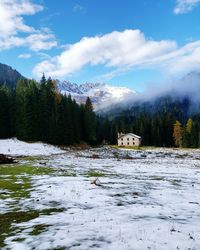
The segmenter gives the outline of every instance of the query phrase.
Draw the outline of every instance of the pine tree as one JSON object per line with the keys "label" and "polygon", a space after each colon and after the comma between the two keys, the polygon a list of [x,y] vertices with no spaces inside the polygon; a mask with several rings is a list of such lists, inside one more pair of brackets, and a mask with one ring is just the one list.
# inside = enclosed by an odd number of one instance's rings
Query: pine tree
{"label": "pine tree", "polygon": [[38,88],[36,82],[32,80],[31,80],[29,81],[28,81],[25,92],[25,104],[24,102],[25,108],[25,112],[24,116],[25,122],[25,131],[24,135],[26,140],[28,140],[32,141],[37,140],[38,136],[37,135],[37,131],[39,122],[38,117]]}
{"label": "pine tree", "polygon": [[96,128],[95,115],[93,111],[93,108],[92,103],[89,97],[88,97],[86,101],[83,115],[84,119],[83,122],[83,126],[84,140],[90,144],[94,144],[96,140]]}
{"label": "pine tree", "polygon": [[12,135],[12,130],[11,117],[12,113],[11,100],[11,93],[9,88],[4,83],[4,85],[0,87],[0,138],[7,138]]}
{"label": "pine tree", "polygon": [[198,143],[197,147],[200,148],[200,131],[198,134]]}
{"label": "pine tree", "polygon": [[17,84],[16,88],[15,105],[15,124],[16,136],[20,139],[26,139],[26,105],[26,91],[27,85],[24,79],[20,79]]}

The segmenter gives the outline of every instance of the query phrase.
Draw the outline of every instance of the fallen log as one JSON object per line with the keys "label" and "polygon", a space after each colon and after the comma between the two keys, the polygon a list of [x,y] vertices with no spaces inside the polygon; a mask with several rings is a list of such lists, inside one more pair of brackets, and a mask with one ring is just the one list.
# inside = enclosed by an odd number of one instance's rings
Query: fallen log
{"label": "fallen log", "polygon": [[1,154],[0,155],[0,164],[9,164],[16,163],[15,159],[11,157]]}

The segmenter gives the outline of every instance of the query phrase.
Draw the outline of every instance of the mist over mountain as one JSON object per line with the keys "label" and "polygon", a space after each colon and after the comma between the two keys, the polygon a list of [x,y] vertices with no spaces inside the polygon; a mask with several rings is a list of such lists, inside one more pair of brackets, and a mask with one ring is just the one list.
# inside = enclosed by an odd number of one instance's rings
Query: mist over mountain
{"label": "mist over mountain", "polygon": [[200,72],[195,71],[188,74],[182,78],[178,80],[171,80],[161,85],[152,85],[142,93],[135,93],[134,98],[126,99],[122,102],[113,106],[103,109],[99,111],[102,114],[108,114],[113,117],[117,116],[122,112],[130,112],[128,113],[134,112],[139,109],[143,109],[150,113],[170,111],[176,108],[176,105],[179,105],[179,108],[185,112],[191,114],[200,112]]}
{"label": "mist over mountain", "polygon": [[16,85],[17,81],[21,78],[24,78],[18,71],[7,65],[0,63],[0,85],[6,83],[10,86],[12,87]]}
{"label": "mist over mountain", "polygon": [[157,85],[153,85],[153,84],[146,89],[143,93],[139,95],[136,101],[144,100],[145,101],[152,101],[158,98],[165,96],[169,96],[175,99],[181,99],[186,97],[190,98],[193,102],[199,102],[200,98],[200,72],[197,71],[193,71],[186,75],[180,79],[175,79],[169,80],[165,82],[162,84]]}

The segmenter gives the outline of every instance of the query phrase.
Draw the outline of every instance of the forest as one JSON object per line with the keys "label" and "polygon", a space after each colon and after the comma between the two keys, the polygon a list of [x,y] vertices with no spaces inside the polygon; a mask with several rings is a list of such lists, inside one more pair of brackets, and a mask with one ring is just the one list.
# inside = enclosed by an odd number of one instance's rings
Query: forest
{"label": "forest", "polygon": [[0,139],[14,137],[26,141],[41,141],[58,145],[73,145],[82,143],[86,143],[91,145],[110,144],[116,144],[117,140],[117,132],[131,132],[142,136],[142,144],[146,146],[177,147],[190,147],[195,148],[200,147],[200,117],[198,113],[193,114],[189,112],[190,104],[188,99],[172,101],[169,97],[164,97],[156,101],[153,105],[149,103],[136,105],[131,108],[116,115],[111,119],[109,114],[102,116],[95,114],[90,98],[88,97],[85,104],[78,104],[69,96],[60,94],[56,86],[56,82],[50,78],[47,80],[44,75],[39,83],[34,80],[21,79],[16,83],[15,87],[11,87],[6,84],[1,85],[0,90]]}
{"label": "forest", "polygon": [[[60,94],[57,89],[55,81],[49,79],[47,81],[44,75],[39,83],[33,80],[21,79],[17,82],[16,87],[12,88],[5,84],[0,87],[0,115],[1,119],[0,126],[0,138],[5,138],[16,137],[21,140],[28,141],[41,141],[53,144],[62,145],[72,145],[82,143],[84,142],[92,145],[99,144],[103,141],[108,141],[108,138],[102,133],[107,130],[104,126],[110,126],[105,119],[99,118],[93,111],[92,103],[88,97],[86,103],[79,105],[69,96]],[[114,134],[111,138],[115,139]]]}
{"label": "forest", "polygon": [[171,147],[200,148],[200,121],[199,104],[195,104],[191,102],[191,98],[187,97],[176,97],[176,98],[169,96],[160,97],[155,99],[150,102],[141,102],[134,105],[131,108],[121,112],[119,115],[114,118],[115,123],[119,131],[128,132],[132,132],[141,136],[142,136],[142,144],[150,146]]}

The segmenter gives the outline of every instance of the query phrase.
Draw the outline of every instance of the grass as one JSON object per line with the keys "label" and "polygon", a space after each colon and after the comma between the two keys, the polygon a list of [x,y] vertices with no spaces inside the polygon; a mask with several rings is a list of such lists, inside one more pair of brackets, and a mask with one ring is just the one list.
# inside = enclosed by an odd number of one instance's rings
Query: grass
{"label": "grass", "polygon": [[45,159],[43,158],[45,157],[37,156],[26,156],[24,157],[19,157],[16,159],[27,161],[37,161]]}
{"label": "grass", "polygon": [[105,175],[106,174],[98,171],[90,170],[91,171],[87,172],[87,176],[90,177],[104,177]]}
{"label": "grass", "polygon": [[125,149],[138,150],[147,150],[154,149],[157,147],[151,146],[125,146],[111,145],[111,148],[121,149]]}
{"label": "grass", "polygon": [[43,167],[33,166],[30,164],[24,164],[22,165],[19,164],[15,165],[0,165],[0,176],[11,175],[11,176],[28,175],[38,175],[49,174],[53,172],[53,169],[47,167]]}
{"label": "grass", "polygon": [[0,199],[14,198],[18,199],[22,198],[26,198],[30,197],[30,191],[32,187],[31,184],[30,178],[25,177],[20,179],[20,178],[18,179],[15,177],[8,178],[2,179],[2,176],[0,179],[0,189],[3,190],[0,194]]}
{"label": "grass", "polygon": [[45,167],[39,167],[33,166],[29,164],[24,164],[22,165],[17,164],[13,165],[0,165],[0,199],[14,198],[15,199],[27,198],[30,197],[30,192],[32,187],[31,182],[31,180],[32,176],[37,175],[51,174],[53,171],[53,169]]}
{"label": "grass", "polygon": [[[17,224],[31,220],[36,218],[42,215],[50,215],[53,213],[61,212],[64,210],[57,204],[52,204],[51,208],[40,210],[35,210],[21,211],[20,202],[22,200],[29,198],[32,188],[32,177],[36,176],[45,175],[57,174],[56,170],[52,168],[44,166],[33,166],[30,161],[41,160],[38,158],[27,157],[22,159],[28,162],[24,164],[0,165],[0,201],[5,200],[5,204],[7,204],[10,209],[3,213],[0,212],[0,250],[5,246],[4,241],[8,236],[13,236],[22,230]],[[47,228],[43,225],[36,225],[30,234],[33,235],[38,235]],[[24,241],[23,237],[19,237],[16,241]],[[62,174],[67,174],[64,170]]]}
{"label": "grass", "polygon": [[[24,211],[14,211],[2,214],[0,214],[0,248],[2,248],[5,246],[4,241],[6,237],[11,236],[17,234],[15,233],[20,231],[20,230],[17,226],[17,224],[24,222],[29,221],[38,217],[41,215],[51,215],[49,214],[61,212],[64,210],[61,208],[51,208],[49,209],[45,209],[40,211],[36,210]],[[37,227],[36,225],[31,233],[31,235],[37,235],[46,229],[43,225],[37,225]],[[19,241],[23,241],[23,237],[16,240]]]}
{"label": "grass", "polygon": [[30,235],[38,235],[45,231],[46,230],[48,226],[43,224],[39,224],[39,225],[34,226],[32,232],[31,231]]}

